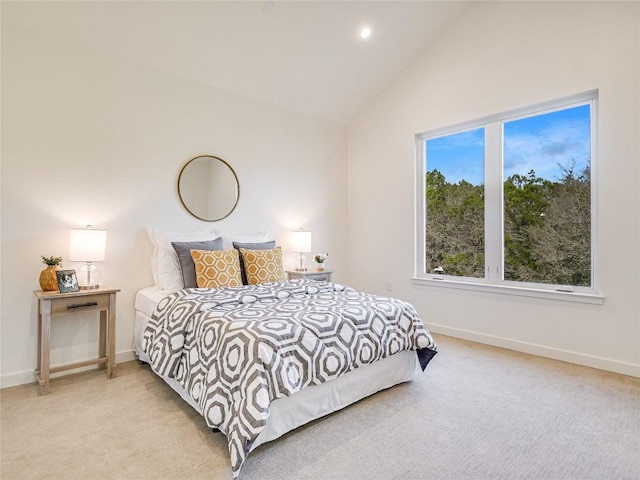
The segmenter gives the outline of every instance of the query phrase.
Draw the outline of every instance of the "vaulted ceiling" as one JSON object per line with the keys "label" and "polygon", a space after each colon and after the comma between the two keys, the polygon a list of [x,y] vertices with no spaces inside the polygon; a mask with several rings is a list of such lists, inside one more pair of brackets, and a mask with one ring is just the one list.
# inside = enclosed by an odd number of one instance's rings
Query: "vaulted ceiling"
{"label": "vaulted ceiling", "polygon": [[[12,24],[159,70],[178,75],[234,93],[339,124],[345,125],[433,42],[470,2],[464,1],[268,1],[86,1],[2,2],[2,24]],[[360,30],[367,25],[372,33],[368,39],[361,39]]]}

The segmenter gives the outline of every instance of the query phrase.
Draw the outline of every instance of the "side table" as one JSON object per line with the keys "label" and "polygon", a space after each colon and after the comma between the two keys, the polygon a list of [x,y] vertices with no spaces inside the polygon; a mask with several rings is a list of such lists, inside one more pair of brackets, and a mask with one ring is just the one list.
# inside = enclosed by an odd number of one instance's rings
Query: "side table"
{"label": "side table", "polygon": [[[38,354],[36,374],[41,396],[50,393],[50,374],[95,364],[107,369],[107,379],[115,376],[116,303],[116,295],[121,289],[100,288],[69,293],[50,292],[39,290],[33,291],[38,300]],[[50,367],[50,336],[52,319],[62,316],[89,311],[99,311],[100,324],[99,329],[99,347],[98,358],[65,365]]]}
{"label": "side table", "polygon": [[288,280],[297,279],[309,279],[319,281],[332,281],[332,271],[328,270],[319,271],[313,270],[306,271],[286,271],[287,277]]}

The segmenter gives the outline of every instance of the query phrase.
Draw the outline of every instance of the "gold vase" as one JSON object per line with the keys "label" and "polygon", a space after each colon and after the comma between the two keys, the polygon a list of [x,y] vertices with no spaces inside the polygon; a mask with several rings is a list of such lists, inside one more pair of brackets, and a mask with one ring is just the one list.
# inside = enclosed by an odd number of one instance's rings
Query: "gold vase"
{"label": "gold vase", "polygon": [[40,286],[43,291],[54,291],[58,290],[58,286],[56,272],[60,267],[56,265],[51,265],[46,268],[40,273],[39,282]]}

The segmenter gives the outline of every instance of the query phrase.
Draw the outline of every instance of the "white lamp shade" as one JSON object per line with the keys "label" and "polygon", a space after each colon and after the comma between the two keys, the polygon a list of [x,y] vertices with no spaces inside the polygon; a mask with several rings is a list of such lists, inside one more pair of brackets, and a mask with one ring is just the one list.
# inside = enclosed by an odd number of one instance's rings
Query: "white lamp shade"
{"label": "white lamp shade", "polygon": [[82,261],[87,262],[104,261],[106,244],[106,231],[102,230],[92,229],[74,229],[70,230],[69,261]]}
{"label": "white lamp shade", "polygon": [[303,230],[290,232],[292,233],[291,240],[291,248],[293,252],[297,252],[302,253],[311,252],[311,232],[304,231]]}

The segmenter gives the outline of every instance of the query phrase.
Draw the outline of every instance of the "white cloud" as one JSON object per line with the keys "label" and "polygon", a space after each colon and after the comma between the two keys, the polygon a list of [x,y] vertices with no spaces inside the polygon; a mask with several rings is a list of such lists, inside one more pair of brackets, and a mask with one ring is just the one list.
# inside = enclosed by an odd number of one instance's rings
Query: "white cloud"
{"label": "white cloud", "polygon": [[534,170],[537,176],[552,180],[561,178],[562,172],[559,166],[570,167],[575,160],[575,167],[578,172],[586,167],[590,159],[590,138],[589,125],[583,121],[573,120],[553,123],[535,133],[506,134],[504,144],[504,162],[505,178],[516,173],[521,174],[527,174],[530,170]]}

